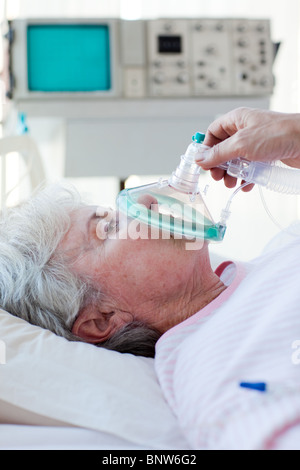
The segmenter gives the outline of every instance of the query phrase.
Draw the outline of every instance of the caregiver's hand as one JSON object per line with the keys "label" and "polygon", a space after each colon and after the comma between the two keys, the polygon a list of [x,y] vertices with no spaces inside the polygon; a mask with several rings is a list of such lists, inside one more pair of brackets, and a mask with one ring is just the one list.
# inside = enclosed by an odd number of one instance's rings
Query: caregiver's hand
{"label": "caregiver's hand", "polygon": [[[216,167],[223,163],[238,157],[243,157],[250,161],[271,161],[280,160],[287,165],[296,168],[300,168],[300,114],[288,113],[280,113],[248,108],[238,108],[215,120],[208,128],[204,142],[210,149],[204,152],[202,160],[196,161],[204,170],[211,170],[212,176],[215,180],[220,180],[224,178],[225,185],[230,188],[234,187],[236,183],[236,179],[230,176],[223,170]],[[251,189],[254,185],[250,185],[243,190]]]}

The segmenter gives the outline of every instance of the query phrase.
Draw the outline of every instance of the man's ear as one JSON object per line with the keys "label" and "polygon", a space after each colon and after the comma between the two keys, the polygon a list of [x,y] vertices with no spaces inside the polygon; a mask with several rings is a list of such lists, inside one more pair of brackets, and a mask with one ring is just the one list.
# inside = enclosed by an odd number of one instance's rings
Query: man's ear
{"label": "man's ear", "polygon": [[74,323],[72,329],[73,334],[87,342],[95,344],[103,342],[110,338],[115,332],[131,320],[126,312],[114,311],[102,312],[97,305],[90,304],[82,309]]}

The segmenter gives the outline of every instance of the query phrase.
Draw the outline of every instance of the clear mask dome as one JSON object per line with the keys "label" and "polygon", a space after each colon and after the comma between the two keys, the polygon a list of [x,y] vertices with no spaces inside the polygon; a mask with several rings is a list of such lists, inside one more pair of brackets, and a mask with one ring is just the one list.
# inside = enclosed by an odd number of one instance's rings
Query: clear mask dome
{"label": "clear mask dome", "polygon": [[161,180],[156,183],[123,190],[118,196],[117,203],[118,210],[129,218],[146,225],[154,230],[159,230],[164,238],[170,236],[176,238],[209,240],[217,242],[223,240],[225,232],[225,226],[219,223],[215,223],[201,195],[199,188],[199,177],[201,169],[195,162],[195,155],[201,150],[203,134],[196,133],[193,142],[182,157],[180,163],[168,180]]}

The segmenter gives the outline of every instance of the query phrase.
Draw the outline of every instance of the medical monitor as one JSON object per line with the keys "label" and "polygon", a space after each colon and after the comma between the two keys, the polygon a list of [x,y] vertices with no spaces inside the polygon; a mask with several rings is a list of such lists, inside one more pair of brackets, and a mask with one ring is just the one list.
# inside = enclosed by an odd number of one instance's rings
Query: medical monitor
{"label": "medical monitor", "polygon": [[28,19],[11,20],[9,34],[9,63],[10,82],[7,95],[18,103],[30,102],[37,106],[44,101],[48,102],[83,99],[90,103],[94,99],[110,98],[123,99],[183,98],[249,96],[271,96],[274,84],[272,67],[274,58],[274,51],[270,31],[270,21],[266,19],[192,18],[156,19],[128,21],[119,18],[103,19],[89,18],[66,19],[60,18]]}
{"label": "medical monitor", "polygon": [[116,21],[112,19],[89,20],[85,19],[25,19],[14,21],[12,29],[13,33],[11,44],[11,66],[13,78],[13,94],[16,98],[29,99],[45,99],[80,96],[94,98],[95,96],[108,97],[115,96],[117,92],[118,68],[116,57],[118,52],[116,45],[118,43]]}

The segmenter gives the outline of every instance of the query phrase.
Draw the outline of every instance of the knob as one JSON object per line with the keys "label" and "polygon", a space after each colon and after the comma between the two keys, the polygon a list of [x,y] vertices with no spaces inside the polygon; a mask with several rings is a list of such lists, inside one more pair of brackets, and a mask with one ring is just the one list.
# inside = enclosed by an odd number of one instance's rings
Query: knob
{"label": "knob", "polygon": [[207,84],[207,86],[211,89],[216,89],[217,87],[217,82],[214,80],[209,80]]}
{"label": "knob", "polygon": [[206,52],[209,55],[213,55],[216,51],[216,47],[213,45],[209,45],[208,47],[207,45]]}
{"label": "knob", "polygon": [[238,60],[239,63],[242,64],[246,64],[248,60],[246,56],[244,55],[242,56],[240,56]]}
{"label": "knob", "polygon": [[243,81],[247,80],[249,78],[247,73],[244,72],[240,74],[240,79]]}
{"label": "knob", "polygon": [[260,81],[260,85],[263,87],[265,87],[269,85],[269,81],[268,77],[262,77]]}
{"label": "knob", "polygon": [[154,66],[154,67],[158,68],[162,67],[163,64],[161,60],[155,60],[153,64]]}
{"label": "knob", "polygon": [[238,45],[238,46],[243,48],[248,46],[248,41],[246,39],[242,38],[240,40],[239,38]]}
{"label": "knob", "polygon": [[247,28],[248,27],[244,24],[240,23],[237,27],[237,31],[240,32],[245,32]]}
{"label": "knob", "polygon": [[165,79],[164,74],[160,73],[156,73],[158,74],[155,74],[153,78],[154,82],[158,84],[162,84],[163,83]]}
{"label": "knob", "polygon": [[220,32],[224,30],[224,25],[221,23],[217,23],[215,27],[216,31],[219,31]]}
{"label": "knob", "polygon": [[184,84],[182,83],[187,83],[189,78],[188,74],[183,72],[184,73],[181,73],[177,76],[177,80],[178,82]]}
{"label": "knob", "polygon": [[197,23],[194,28],[196,31],[202,31],[203,29],[203,25],[201,23]]}
{"label": "knob", "polygon": [[257,31],[262,33],[263,32],[265,31],[265,26],[262,22],[261,24],[258,24],[256,28]]}
{"label": "knob", "polygon": [[165,32],[171,32],[172,28],[172,24],[170,23],[166,23],[165,22],[164,27]]}

